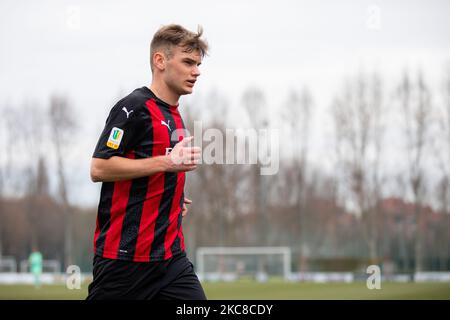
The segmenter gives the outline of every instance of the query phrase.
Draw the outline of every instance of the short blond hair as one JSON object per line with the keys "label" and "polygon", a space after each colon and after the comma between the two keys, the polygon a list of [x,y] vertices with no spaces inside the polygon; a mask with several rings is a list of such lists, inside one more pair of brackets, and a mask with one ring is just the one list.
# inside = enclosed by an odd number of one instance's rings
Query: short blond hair
{"label": "short blond hair", "polygon": [[206,41],[201,38],[203,31],[202,27],[198,26],[197,33],[192,32],[181,26],[176,24],[171,24],[161,27],[155,34],[150,45],[150,65],[153,72],[153,55],[159,50],[163,49],[165,54],[170,58],[171,56],[171,50],[173,46],[179,46],[184,48],[186,52],[190,52],[198,50],[203,58],[206,55],[208,50],[208,45]]}

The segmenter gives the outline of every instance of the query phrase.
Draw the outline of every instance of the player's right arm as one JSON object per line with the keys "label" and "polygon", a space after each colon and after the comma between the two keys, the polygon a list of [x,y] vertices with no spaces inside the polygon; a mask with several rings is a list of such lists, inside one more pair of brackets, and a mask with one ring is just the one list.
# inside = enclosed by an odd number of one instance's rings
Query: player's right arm
{"label": "player's right arm", "polygon": [[134,159],[127,158],[126,155],[129,151],[134,149],[144,137],[146,131],[151,124],[149,111],[138,103],[129,98],[124,98],[113,107],[106,121],[104,129],[99,139],[92,158],[90,172],[91,180],[95,182],[109,182],[123,180],[127,180],[149,176],[156,173],[163,172],[169,172],[190,171],[195,169],[200,158],[200,148],[196,147],[190,147],[189,144],[192,141],[193,137],[186,138],[176,144],[169,155],[164,155]]}
{"label": "player's right arm", "polygon": [[188,137],[177,143],[169,155],[152,157],[141,159],[131,159],[118,156],[113,156],[107,159],[97,158],[92,158],[90,172],[91,178],[93,182],[105,182],[127,180],[148,176],[161,172],[171,172],[190,171],[195,170],[201,156],[201,151],[199,147],[189,147],[188,144],[192,141],[193,137]]}

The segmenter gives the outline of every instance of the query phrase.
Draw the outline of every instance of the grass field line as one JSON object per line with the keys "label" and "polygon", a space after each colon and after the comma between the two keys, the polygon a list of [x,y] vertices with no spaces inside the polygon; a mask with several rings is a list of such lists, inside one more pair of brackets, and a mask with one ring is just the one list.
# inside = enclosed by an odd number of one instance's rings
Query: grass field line
{"label": "grass field line", "polygon": [[[298,283],[275,282],[261,283],[245,281],[246,282],[208,282],[203,284],[207,297],[212,300],[217,299],[276,299],[296,300],[309,299],[336,299],[340,300],[375,299],[395,300],[400,299],[413,299],[450,300],[450,283],[382,283],[381,289],[368,290],[365,282],[341,283],[310,283],[306,282]],[[22,299],[27,300],[49,299],[64,300],[80,300],[86,297],[88,283],[83,283],[80,289],[70,290],[63,285],[45,285],[40,288],[35,288],[30,285],[0,285],[0,300],[6,300]]]}

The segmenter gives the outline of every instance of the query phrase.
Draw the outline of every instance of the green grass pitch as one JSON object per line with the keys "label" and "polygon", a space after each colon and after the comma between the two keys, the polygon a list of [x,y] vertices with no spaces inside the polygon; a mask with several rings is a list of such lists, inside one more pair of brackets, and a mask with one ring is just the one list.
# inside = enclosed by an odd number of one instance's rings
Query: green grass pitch
{"label": "green grass pitch", "polygon": [[[368,290],[365,282],[343,283],[288,283],[280,281],[270,281],[266,283],[258,283],[250,281],[240,281],[231,283],[220,282],[214,283],[203,283],[206,294],[209,300],[220,299],[247,299],[251,300],[278,299],[296,300],[305,299],[385,299],[441,299],[450,300],[450,283],[381,283],[381,289]],[[87,283],[84,283],[79,290],[69,290],[63,285],[45,285],[38,289],[28,285],[0,285],[0,299],[54,299],[58,300],[75,299],[84,299],[87,294]]]}

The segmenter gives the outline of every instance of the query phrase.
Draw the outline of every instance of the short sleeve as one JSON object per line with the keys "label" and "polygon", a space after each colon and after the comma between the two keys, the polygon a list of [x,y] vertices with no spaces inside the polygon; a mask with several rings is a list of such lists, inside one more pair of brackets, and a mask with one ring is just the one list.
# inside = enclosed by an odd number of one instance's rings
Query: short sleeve
{"label": "short sleeve", "polygon": [[139,142],[143,122],[142,117],[142,111],[140,107],[132,107],[126,103],[126,100],[121,100],[112,109],[106,121],[105,126],[97,143],[93,156],[95,158],[109,159],[113,156],[123,156],[135,147]]}

